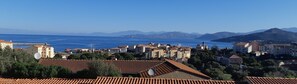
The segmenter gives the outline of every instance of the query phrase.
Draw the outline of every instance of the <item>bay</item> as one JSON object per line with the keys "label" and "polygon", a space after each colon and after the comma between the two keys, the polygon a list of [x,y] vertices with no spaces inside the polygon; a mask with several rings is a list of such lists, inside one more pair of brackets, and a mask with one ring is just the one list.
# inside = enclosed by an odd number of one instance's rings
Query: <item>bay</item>
{"label": "bay", "polygon": [[[195,48],[197,44],[202,44],[200,43],[204,42],[211,47],[212,46],[216,45],[220,48],[230,48],[232,47],[232,43],[217,42],[207,41],[209,40],[189,39],[185,38],[171,39],[148,38],[137,38],[117,37],[113,37],[93,36],[77,36],[57,35],[33,35],[13,34],[0,34],[0,39],[8,41],[11,41],[15,43],[47,43],[54,47],[56,51],[61,52],[59,51],[63,51],[67,48],[72,48],[70,49],[79,48],[90,48],[92,47],[96,49],[112,48],[116,47],[120,45],[127,45],[146,44],[151,42],[156,43],[166,44],[177,45],[186,46]],[[16,48],[23,48],[23,46],[13,46]]]}

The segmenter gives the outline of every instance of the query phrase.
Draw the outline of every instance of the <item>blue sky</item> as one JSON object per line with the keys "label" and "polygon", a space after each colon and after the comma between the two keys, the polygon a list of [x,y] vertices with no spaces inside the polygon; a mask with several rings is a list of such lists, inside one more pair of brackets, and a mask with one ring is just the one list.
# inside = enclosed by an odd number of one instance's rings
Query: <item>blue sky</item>
{"label": "blue sky", "polygon": [[246,32],[259,29],[264,29],[276,27],[282,28],[289,27],[297,27],[297,0],[0,0],[0,28],[7,28],[31,30],[46,31],[52,32],[79,33],[104,32],[113,32],[131,30],[136,30],[148,32],[153,31],[178,31],[192,33],[192,32],[201,33],[211,33],[221,31],[242,32]]}

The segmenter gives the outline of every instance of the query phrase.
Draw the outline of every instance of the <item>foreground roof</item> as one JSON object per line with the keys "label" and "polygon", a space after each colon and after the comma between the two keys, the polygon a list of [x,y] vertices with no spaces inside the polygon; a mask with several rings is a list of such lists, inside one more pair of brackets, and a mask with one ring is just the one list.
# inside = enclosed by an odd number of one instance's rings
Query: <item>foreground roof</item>
{"label": "foreground roof", "polygon": [[230,81],[212,80],[202,80],[184,79],[177,79],[159,78],[142,78],[124,77],[99,77],[96,79],[67,79],[59,78],[41,79],[16,79],[0,78],[0,83],[9,84],[235,84],[235,82],[234,81]]}
{"label": "foreground roof", "polygon": [[125,77],[98,77],[94,82],[94,84],[235,84],[235,82],[233,81],[228,81],[212,80],[201,80],[185,79],[177,79],[161,78],[141,78]]}
{"label": "foreground roof", "polygon": [[247,77],[247,81],[248,80],[250,84],[297,84],[297,78],[286,78],[272,77]]}
{"label": "foreground roof", "polygon": [[[141,78],[142,77],[152,77],[169,73],[176,71],[182,71],[198,76],[206,79],[210,79],[210,77],[204,74],[185,65],[175,61],[166,59],[167,60],[160,61],[162,60],[103,60],[103,62],[108,63],[112,63],[120,70],[122,74],[139,74]],[[76,72],[88,68],[88,65],[86,65],[90,62],[94,61],[96,60],[66,60],[48,59],[41,59],[40,61],[39,59],[39,64],[45,65],[48,66],[54,65],[55,66],[61,66],[69,69],[73,72]],[[151,68],[152,69],[154,70],[156,74],[154,75],[149,75],[148,72]]]}
{"label": "foreground roof", "polygon": [[[133,73],[135,74],[141,71],[154,66],[163,62],[164,61],[152,60],[102,60],[103,62],[108,63],[113,63],[116,67],[120,69],[122,73]],[[57,66],[61,66],[69,69],[73,72],[76,72],[81,70],[89,68],[88,67],[88,63],[92,62],[97,60],[72,60],[54,59],[40,59],[39,61],[39,65],[40,64],[48,66],[52,66],[50,65]]]}
{"label": "foreground roof", "polygon": [[73,79],[57,78],[41,79],[14,79],[4,78],[0,78],[0,83],[3,84],[91,84],[93,83],[95,79]]}

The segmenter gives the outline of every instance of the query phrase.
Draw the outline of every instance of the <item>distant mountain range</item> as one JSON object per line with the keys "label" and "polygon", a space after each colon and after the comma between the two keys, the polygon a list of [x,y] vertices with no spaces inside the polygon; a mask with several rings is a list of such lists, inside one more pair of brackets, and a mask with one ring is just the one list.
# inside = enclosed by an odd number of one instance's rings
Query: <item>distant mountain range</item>
{"label": "distant mountain range", "polygon": [[[210,40],[214,40],[219,41],[218,39],[226,38],[241,35],[245,35],[262,32],[268,30],[266,29],[256,30],[254,31],[242,33],[226,32],[220,32],[209,34],[190,33],[176,32],[147,32],[137,31],[133,30],[125,31],[110,33],[95,32],[93,33],[61,33],[51,32],[37,31],[33,31],[16,29],[0,28],[0,34],[26,34],[45,35],[66,35],[85,36],[103,36],[120,37],[139,38],[188,38],[195,39]],[[292,27],[290,28],[282,28],[282,30],[293,32],[297,32],[297,28],[296,27]],[[219,40],[222,41],[224,40]]]}
{"label": "distant mountain range", "polygon": [[163,32],[165,33],[153,34],[145,34],[147,35],[143,34],[138,34],[130,35],[126,35],[123,37],[138,38],[196,38],[202,35],[198,34],[192,34],[180,32]]}
{"label": "distant mountain range", "polygon": [[244,35],[242,33],[238,33],[228,32],[216,32],[218,33],[209,34],[205,34],[197,38],[198,39],[209,40],[213,40],[221,38],[232,37],[230,36]]}
{"label": "distant mountain range", "polygon": [[[212,41],[227,42],[231,42],[248,41],[256,40],[273,41],[287,41],[285,42],[297,41],[297,34],[296,32],[292,32],[276,28],[274,28],[261,32],[255,33],[244,35],[235,36],[214,40]],[[291,30],[290,28],[289,30]]]}

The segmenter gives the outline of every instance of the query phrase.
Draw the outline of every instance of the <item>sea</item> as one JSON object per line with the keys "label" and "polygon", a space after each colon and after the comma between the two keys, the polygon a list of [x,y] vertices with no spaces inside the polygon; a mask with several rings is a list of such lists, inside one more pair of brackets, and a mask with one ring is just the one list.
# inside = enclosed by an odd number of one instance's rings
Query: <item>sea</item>
{"label": "sea", "polygon": [[[79,36],[59,35],[34,35],[14,34],[0,34],[0,39],[2,40],[11,41],[15,43],[46,43],[54,47],[56,52],[61,52],[68,48],[72,49],[77,48],[90,48],[101,49],[112,48],[116,47],[120,45],[127,45],[146,44],[151,43],[149,42],[155,43],[168,44],[173,45],[177,45],[191,47],[195,48],[197,44],[201,44],[203,42],[209,46],[217,46],[220,48],[230,48],[232,47],[232,43],[218,42],[213,42],[208,40],[192,39],[185,38],[171,39],[151,38],[137,38],[119,37],[115,37],[95,36]],[[14,48],[25,48],[24,46],[18,45],[19,46],[14,46]]]}

